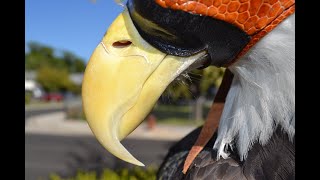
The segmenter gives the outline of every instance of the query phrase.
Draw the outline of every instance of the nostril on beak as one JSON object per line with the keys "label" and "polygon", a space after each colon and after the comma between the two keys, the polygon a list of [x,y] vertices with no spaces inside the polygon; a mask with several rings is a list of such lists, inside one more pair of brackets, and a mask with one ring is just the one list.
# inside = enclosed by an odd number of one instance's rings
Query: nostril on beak
{"label": "nostril on beak", "polygon": [[131,41],[123,40],[115,42],[111,45],[115,48],[124,48],[129,46],[133,43]]}

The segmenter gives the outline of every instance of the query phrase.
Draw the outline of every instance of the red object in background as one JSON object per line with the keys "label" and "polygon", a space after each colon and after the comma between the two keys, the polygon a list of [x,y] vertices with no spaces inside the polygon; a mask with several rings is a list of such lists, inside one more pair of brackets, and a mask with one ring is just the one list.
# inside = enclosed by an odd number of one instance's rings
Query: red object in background
{"label": "red object in background", "polygon": [[151,130],[155,128],[156,124],[156,119],[155,115],[151,114],[149,114],[147,118],[147,126],[149,130]]}
{"label": "red object in background", "polygon": [[45,95],[42,97],[42,100],[47,101],[56,101],[58,102],[63,100],[63,95],[62,95],[58,93],[49,93]]}

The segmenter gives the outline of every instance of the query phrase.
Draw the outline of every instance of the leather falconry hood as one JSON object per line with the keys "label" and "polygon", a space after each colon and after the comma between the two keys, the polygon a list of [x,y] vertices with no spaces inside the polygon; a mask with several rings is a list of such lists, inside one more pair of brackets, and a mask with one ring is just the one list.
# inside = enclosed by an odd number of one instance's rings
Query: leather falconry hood
{"label": "leather falconry hood", "polygon": [[207,16],[227,22],[236,26],[242,30],[246,33],[251,36],[251,40],[249,42],[236,57],[236,58],[225,66],[228,66],[235,62],[239,57],[243,55],[256,43],[269,32],[271,31],[280,23],[287,17],[295,12],[295,0],[155,0],[157,4],[158,4],[164,8],[169,8],[175,10],[179,10],[191,13],[200,15]]}

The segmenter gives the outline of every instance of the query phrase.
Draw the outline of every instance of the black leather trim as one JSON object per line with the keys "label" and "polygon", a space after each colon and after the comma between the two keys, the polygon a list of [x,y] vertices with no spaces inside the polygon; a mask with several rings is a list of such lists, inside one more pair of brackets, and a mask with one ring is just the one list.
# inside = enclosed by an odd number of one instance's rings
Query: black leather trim
{"label": "black leather trim", "polygon": [[210,17],[193,14],[182,11],[178,11],[162,7],[153,0],[128,0],[127,5],[129,12],[135,26],[142,37],[149,43],[161,51],[168,54],[178,56],[190,56],[202,51],[206,50],[210,56],[212,65],[218,66],[222,66],[233,60],[249,41],[251,37],[237,27],[226,22]]}

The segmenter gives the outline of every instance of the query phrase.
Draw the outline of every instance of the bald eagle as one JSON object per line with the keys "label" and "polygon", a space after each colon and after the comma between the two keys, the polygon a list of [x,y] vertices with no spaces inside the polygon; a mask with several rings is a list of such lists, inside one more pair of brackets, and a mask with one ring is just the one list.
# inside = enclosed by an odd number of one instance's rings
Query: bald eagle
{"label": "bald eagle", "polygon": [[[209,115],[203,128],[197,129],[171,147],[158,172],[158,179],[295,179],[295,173],[295,12],[295,0],[128,0],[122,13],[116,18],[99,44],[94,51],[86,68],[82,88],[83,107],[90,127],[98,141],[112,154],[123,160],[143,167],[141,162],[132,156],[120,142],[127,136],[143,121],[167,86],[182,73],[197,68],[204,68],[208,66],[226,67],[225,83],[227,88],[221,90],[222,103],[216,99],[211,109],[220,109],[215,117]],[[188,153],[197,148],[199,141],[202,146],[187,165]],[[213,128],[212,119],[218,120],[219,125],[217,129]]]}

